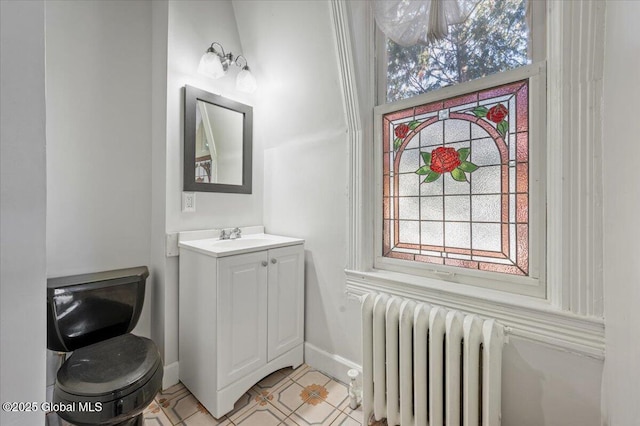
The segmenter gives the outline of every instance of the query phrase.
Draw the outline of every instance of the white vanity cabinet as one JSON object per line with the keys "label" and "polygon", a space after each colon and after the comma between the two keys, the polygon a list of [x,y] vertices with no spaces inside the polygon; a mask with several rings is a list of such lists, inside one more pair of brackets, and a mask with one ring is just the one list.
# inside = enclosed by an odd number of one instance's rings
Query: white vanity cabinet
{"label": "white vanity cabinet", "polygon": [[267,340],[268,333],[267,321],[268,301],[268,251],[226,257],[218,260],[218,319],[217,323],[218,359],[218,389],[222,389],[263,366],[267,363]]}
{"label": "white vanity cabinet", "polygon": [[[217,250],[200,241],[180,242],[179,321],[179,378],[202,404],[218,419],[232,409],[237,399],[258,381],[272,372],[287,366],[298,367],[303,361],[304,305],[304,252],[302,240],[282,237],[269,236],[268,242],[252,246],[250,234],[246,239],[240,239],[224,244],[220,241],[211,245],[224,246],[224,250]],[[238,246],[237,250],[226,248]]]}

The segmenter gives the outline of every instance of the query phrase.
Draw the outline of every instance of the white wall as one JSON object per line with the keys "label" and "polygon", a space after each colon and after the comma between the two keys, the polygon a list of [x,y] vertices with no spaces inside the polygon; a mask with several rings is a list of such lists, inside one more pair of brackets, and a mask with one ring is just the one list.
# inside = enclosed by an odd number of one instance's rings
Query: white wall
{"label": "white wall", "polygon": [[[44,1],[16,2],[1,1],[0,6],[0,112],[0,306],[0,402],[44,401],[45,394],[46,272],[45,248],[46,168],[45,139],[45,58]],[[45,423],[43,411],[16,413],[1,411],[0,424],[7,426],[31,426]]]}
{"label": "white wall", "polygon": [[[151,72],[151,4],[145,1],[111,2],[47,1],[46,5],[47,163],[47,276],[51,277],[145,265],[150,266],[151,230],[149,223],[151,212],[151,85],[149,79]],[[152,301],[154,297],[153,268],[147,282],[144,309],[134,333],[150,337]],[[47,385],[54,384],[58,358],[48,351],[47,362]]]}
{"label": "white wall", "polygon": [[288,1],[253,2],[234,0],[234,7],[243,44],[248,54],[255,58],[255,71],[260,80],[260,91],[256,101],[254,128],[255,137],[265,149],[264,194],[264,221],[267,232],[304,238],[306,255],[305,268],[306,302],[305,342],[324,351],[353,360],[360,359],[359,336],[359,316],[356,303],[348,301],[345,294],[344,268],[346,263],[347,183],[347,134],[329,2],[325,1],[292,2]]}
{"label": "white wall", "polygon": [[[166,228],[169,232],[220,227],[230,227],[260,224],[262,220],[262,147],[254,140],[253,176],[253,194],[196,193],[196,213],[182,213],[181,208],[181,195],[183,186],[182,165],[183,146],[184,86],[190,85],[251,106],[255,97],[235,90],[235,78],[240,68],[234,65],[230,67],[226,77],[216,80],[197,74],[197,68],[201,56],[214,41],[221,43],[226,52],[231,52],[235,55],[244,54],[238,33],[234,12],[230,1],[203,2],[197,1],[170,1],[168,15],[167,104],[167,221]],[[255,59],[248,55],[249,66],[253,66]]]}
{"label": "white wall", "polygon": [[600,426],[600,398],[602,367],[602,361],[562,351],[512,336],[503,349],[502,390],[502,426]]}
{"label": "white wall", "polygon": [[612,426],[637,425],[640,418],[640,405],[638,399],[640,388],[640,272],[638,267],[640,232],[637,219],[640,211],[640,190],[638,186],[638,159],[640,155],[640,121],[637,117],[637,102],[640,97],[640,83],[637,76],[640,65],[640,31],[636,21],[640,13],[640,3],[636,1],[607,1],[603,110],[604,244],[605,312],[606,324],[606,357],[603,390],[604,407],[608,424]]}
{"label": "white wall", "polygon": [[[151,86],[149,80],[151,72],[151,4],[145,1],[110,2],[46,1],[47,153],[47,273],[50,277],[145,265],[150,262],[151,166]],[[148,285],[145,307],[137,332],[149,336],[149,303],[152,287]]]}

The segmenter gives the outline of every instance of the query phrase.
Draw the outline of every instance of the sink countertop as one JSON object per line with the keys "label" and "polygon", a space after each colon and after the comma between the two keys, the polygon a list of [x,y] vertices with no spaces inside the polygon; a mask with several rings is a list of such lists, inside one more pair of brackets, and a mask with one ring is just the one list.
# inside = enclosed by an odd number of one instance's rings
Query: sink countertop
{"label": "sink countertop", "polygon": [[242,238],[223,240],[216,238],[191,239],[185,240],[181,239],[178,245],[181,249],[185,249],[195,251],[213,257],[222,257],[265,250],[275,248],[300,244],[305,243],[303,239],[287,237],[262,233],[249,233],[245,235],[243,230]]}

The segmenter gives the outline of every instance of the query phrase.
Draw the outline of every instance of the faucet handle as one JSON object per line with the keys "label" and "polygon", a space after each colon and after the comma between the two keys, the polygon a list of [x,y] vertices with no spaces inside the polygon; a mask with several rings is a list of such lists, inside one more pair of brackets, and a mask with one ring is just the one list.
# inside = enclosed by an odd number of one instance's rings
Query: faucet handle
{"label": "faucet handle", "polygon": [[231,231],[232,236],[233,235],[235,235],[235,238],[240,238],[242,233],[241,229],[238,226]]}
{"label": "faucet handle", "polygon": [[220,230],[219,239],[223,239],[222,240],[230,238],[229,237],[229,235],[225,229]]}

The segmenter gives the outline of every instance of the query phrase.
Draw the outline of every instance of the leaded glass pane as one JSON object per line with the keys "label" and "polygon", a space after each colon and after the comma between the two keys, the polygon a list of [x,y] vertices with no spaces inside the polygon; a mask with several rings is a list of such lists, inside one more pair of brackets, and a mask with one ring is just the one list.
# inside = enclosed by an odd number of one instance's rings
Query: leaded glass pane
{"label": "leaded glass pane", "polygon": [[442,143],[444,131],[443,121],[437,121],[437,122],[426,127],[420,132],[420,146],[438,145]]}
{"label": "leaded glass pane", "polygon": [[[470,156],[472,162],[479,166],[484,166],[499,165],[501,162],[500,153],[497,148],[494,140],[489,137],[478,138],[473,140],[473,150]],[[478,128],[480,127],[474,124],[472,128]]]}
{"label": "leaded glass pane", "polygon": [[403,234],[404,242],[410,244],[420,244],[419,223],[418,221],[399,220],[399,229],[401,236]]}
{"label": "leaded glass pane", "polygon": [[444,208],[443,203],[443,197],[436,197],[431,196],[427,197],[421,197],[420,203],[421,211],[421,220],[444,220],[443,213]]}
{"label": "leaded glass pane", "polygon": [[473,194],[496,194],[501,192],[501,177],[502,167],[498,165],[496,166],[481,166],[475,171],[471,180],[471,190]]}
{"label": "leaded glass pane", "polygon": [[445,240],[445,246],[449,248],[466,248],[470,246],[471,231],[469,222],[445,222],[444,234]]}
{"label": "leaded glass pane", "polygon": [[475,249],[489,251],[498,252],[501,250],[500,227],[500,223],[473,223],[472,228],[473,245]]}
{"label": "leaded glass pane", "polygon": [[420,181],[418,176],[413,173],[408,173],[406,174],[399,174],[396,178],[399,183],[397,196],[401,197],[410,196],[414,196],[419,195],[419,186]]}
{"label": "leaded glass pane", "polygon": [[470,221],[470,197],[465,195],[453,195],[444,197],[445,211],[445,221]]}
{"label": "leaded glass pane", "polygon": [[[444,227],[443,222],[435,221],[423,221],[421,224],[421,236],[422,244],[424,245],[440,247],[443,246],[444,242],[443,236],[444,234]],[[438,256],[442,255],[440,251],[429,250],[433,253],[432,254],[436,252]],[[431,246],[430,249],[434,249]]]}
{"label": "leaded glass pane", "polygon": [[461,182],[456,180],[449,174],[445,174],[442,178],[444,182],[444,189],[445,193],[449,195],[456,194],[470,194],[470,186],[468,182]]}
{"label": "leaded glass pane", "polygon": [[524,80],[448,99],[389,113],[383,116],[383,256],[409,260],[520,275],[528,275],[529,228],[528,102],[528,81]]}
{"label": "leaded glass pane", "polygon": [[444,180],[439,180],[435,182],[432,182],[432,185],[420,185],[420,195],[425,196],[442,195],[444,190]]}
{"label": "leaded glass pane", "polygon": [[476,195],[471,197],[472,203],[472,221],[477,222],[491,222],[500,223],[501,217],[501,196],[497,194],[492,195]]}
{"label": "leaded glass pane", "polygon": [[446,143],[449,143],[461,141],[467,141],[470,139],[471,125],[470,121],[453,119],[449,119],[444,121],[444,136]]}
{"label": "leaded glass pane", "polygon": [[420,150],[416,148],[417,149],[405,149],[401,158],[398,170],[400,174],[401,173],[413,173],[420,166],[419,162],[420,154]]}
{"label": "leaded glass pane", "polygon": [[415,220],[419,220],[419,197],[398,197],[399,203],[399,210],[400,214],[399,218],[402,219]]}

